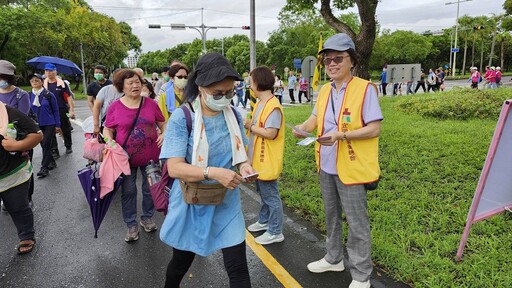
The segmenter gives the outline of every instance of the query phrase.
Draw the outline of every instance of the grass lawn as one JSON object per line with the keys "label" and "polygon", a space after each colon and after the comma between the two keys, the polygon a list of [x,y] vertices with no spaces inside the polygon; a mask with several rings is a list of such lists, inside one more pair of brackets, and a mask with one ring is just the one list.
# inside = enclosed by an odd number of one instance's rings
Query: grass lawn
{"label": "grass lawn", "polygon": [[[376,265],[397,279],[416,287],[512,287],[512,217],[510,213],[498,215],[473,225],[464,254],[462,262],[456,263],[454,259],[465,223],[466,218],[495,127],[498,114],[492,115],[485,119],[445,120],[404,112],[397,107],[399,103],[421,99],[469,94],[469,90],[457,90],[435,95],[389,97],[381,99],[381,106],[385,119],[382,123],[382,131],[380,139],[380,160],[383,178],[377,190],[367,193],[372,231],[372,258]],[[292,136],[291,129],[287,129],[284,165],[280,186],[283,201],[300,215],[325,231],[324,213],[314,160],[314,145],[304,147],[296,145],[297,140]],[[286,122],[296,124],[300,123],[308,117],[311,111],[309,106],[285,109]]]}

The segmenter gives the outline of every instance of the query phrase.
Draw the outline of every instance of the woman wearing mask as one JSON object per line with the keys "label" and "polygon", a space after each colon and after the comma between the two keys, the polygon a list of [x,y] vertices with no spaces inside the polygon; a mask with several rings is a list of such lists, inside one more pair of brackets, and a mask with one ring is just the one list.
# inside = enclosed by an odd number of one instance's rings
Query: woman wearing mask
{"label": "woman wearing mask", "polygon": [[[313,273],[321,273],[329,271],[343,271],[345,267],[343,262],[342,211],[345,215],[348,225],[348,233],[346,245],[352,280],[349,288],[371,288],[370,278],[373,268],[371,260],[371,239],[367,200],[367,189],[379,179],[380,171],[378,160],[378,138],[383,118],[379,104],[377,87],[370,82],[352,75],[352,69],[358,62],[354,42],[347,34],[339,33],[326,40],[320,53],[328,75],[333,81],[322,86],[318,96],[318,100],[310,117],[296,128],[308,132],[317,131],[318,140],[315,146],[315,154],[319,171],[320,188],[324,205],[327,235],[326,240],[326,253],[323,258],[307,265],[308,270]],[[303,138],[305,134],[294,131],[294,136]]]}
{"label": "woman wearing mask", "polygon": [[170,77],[170,81],[167,85],[166,92],[160,95],[158,104],[162,113],[167,121],[173,111],[181,105],[182,105],[184,97],[184,91],[187,81],[189,71],[187,66],[181,63],[176,63],[171,65],[168,73]]}
{"label": "woman wearing mask", "polygon": [[[160,158],[166,160],[169,176],[176,179],[170,191],[169,208],[160,233],[161,240],[173,248],[172,258],[167,268],[165,288],[179,287],[181,281],[194,260],[195,255],[208,256],[221,248],[224,258],[224,264],[230,280],[230,287],[251,287],[246,257],[245,226],[241,208],[239,184],[254,180],[242,178],[255,172],[248,161],[244,146],[247,142],[241,117],[229,104],[234,95],[233,90],[234,81],[242,80],[225,57],[217,53],[207,53],[200,58],[186,88],[185,95],[186,106],[175,110],[170,119]],[[203,190],[207,186],[213,186],[220,190],[217,205],[195,204],[194,200],[185,202],[189,185],[195,186],[199,190]],[[185,109],[190,110],[192,119],[191,132],[187,129]]]}
{"label": "woman wearing mask", "polygon": [[103,133],[109,139],[113,139],[127,151],[129,158],[131,174],[125,176],[122,185],[122,197],[121,195],[123,218],[128,228],[124,241],[129,242],[138,240],[139,234],[137,219],[137,191],[136,182],[137,170],[141,170],[142,178],[142,212],[140,224],[146,232],[156,231],[157,227],[152,218],[155,210],[150,191],[145,168],[150,160],[157,161],[163,139],[163,135],[157,132],[157,126],[160,131],[165,131],[165,123],[164,118],[157,105],[153,100],[141,96],[143,79],[133,70],[123,69],[115,74],[113,84],[119,92],[123,91],[124,95],[109,106]]}
{"label": "woman wearing mask", "polygon": [[57,166],[51,150],[51,143],[53,135],[61,132],[60,127],[60,119],[58,105],[57,101],[54,95],[43,87],[43,77],[38,74],[33,74],[29,76],[32,91],[30,97],[32,105],[31,108],[36,115],[39,123],[39,127],[43,134],[43,140],[41,144],[43,155],[41,163],[41,168],[37,175],[38,177],[43,178],[48,176],[50,170],[54,169]]}

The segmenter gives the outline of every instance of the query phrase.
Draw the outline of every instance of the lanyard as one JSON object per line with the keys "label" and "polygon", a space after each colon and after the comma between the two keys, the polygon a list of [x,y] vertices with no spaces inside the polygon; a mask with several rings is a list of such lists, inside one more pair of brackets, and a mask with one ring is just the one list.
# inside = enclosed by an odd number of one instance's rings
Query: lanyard
{"label": "lanyard", "polygon": [[332,107],[334,121],[336,126],[338,126],[338,122],[337,122],[335,110],[334,106],[333,93],[331,89],[330,102],[331,100],[331,109]]}

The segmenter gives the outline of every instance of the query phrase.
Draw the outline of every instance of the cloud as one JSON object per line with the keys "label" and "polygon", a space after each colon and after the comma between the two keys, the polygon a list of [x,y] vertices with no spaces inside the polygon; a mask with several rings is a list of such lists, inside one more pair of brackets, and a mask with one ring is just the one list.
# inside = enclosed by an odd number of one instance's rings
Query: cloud
{"label": "cloud", "polygon": [[[149,29],[148,24],[165,24],[178,23],[197,26],[201,25],[201,8],[204,8],[203,13],[204,25],[209,26],[232,26],[237,28],[210,29],[206,34],[208,40],[216,38],[228,37],[237,34],[245,34],[249,36],[249,30],[241,30],[241,26],[250,25],[250,1],[218,0],[214,1],[200,0],[147,0],[143,1],[127,0],[112,0],[107,2],[102,0],[88,0],[95,11],[114,17],[118,21],[124,21],[131,25],[133,33],[138,36],[142,43],[143,52],[167,49],[182,43],[189,43],[196,39],[200,39],[200,33],[191,29],[183,30],[172,30],[166,26],[160,29]],[[449,1],[453,2],[457,0],[440,1],[434,0],[417,0],[413,1],[393,0],[382,0],[379,4],[377,10],[377,19],[382,29],[401,30],[411,30],[417,32],[422,32],[428,30],[439,30],[453,26],[455,22],[457,5],[444,5]],[[277,18],[280,11],[285,4],[287,0],[256,0],[256,40],[266,41],[270,33],[278,28],[279,22]],[[504,1],[492,0],[473,0],[468,2],[460,2],[459,16],[467,15],[474,16],[504,13],[502,6]],[[350,10],[358,12],[355,8]]]}

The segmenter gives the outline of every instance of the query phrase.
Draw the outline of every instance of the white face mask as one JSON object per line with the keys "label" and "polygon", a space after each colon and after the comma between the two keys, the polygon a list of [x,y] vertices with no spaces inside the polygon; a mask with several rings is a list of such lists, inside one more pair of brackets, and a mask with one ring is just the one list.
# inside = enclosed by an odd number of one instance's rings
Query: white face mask
{"label": "white face mask", "polygon": [[145,97],[149,97],[149,93],[147,92],[141,92],[141,96]]}
{"label": "white face mask", "polygon": [[174,85],[179,89],[184,89],[187,83],[187,79],[180,79],[176,77],[174,79]]}
{"label": "white face mask", "polygon": [[227,99],[225,96],[218,100],[215,100],[212,95],[205,94],[205,103],[207,107],[213,111],[221,112],[219,111],[221,111],[229,105],[231,101],[231,99]]}

